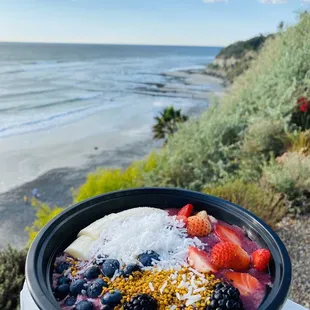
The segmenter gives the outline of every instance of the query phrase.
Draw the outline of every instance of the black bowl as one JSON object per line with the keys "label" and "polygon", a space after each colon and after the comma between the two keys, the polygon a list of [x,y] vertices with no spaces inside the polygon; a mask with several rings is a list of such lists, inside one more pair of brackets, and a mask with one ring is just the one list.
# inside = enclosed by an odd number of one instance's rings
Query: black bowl
{"label": "black bowl", "polygon": [[209,214],[228,223],[237,225],[243,228],[251,239],[263,247],[267,247],[271,251],[272,259],[270,266],[270,271],[274,281],[272,288],[268,293],[259,308],[261,310],[273,310],[280,309],[286,300],[291,282],[291,262],[285,247],[275,232],[260,219],[243,208],[221,199],[200,193],[178,189],[154,188],[143,188],[113,192],[90,199],[68,208],[57,216],[42,229],[32,244],[27,256],[26,267],[26,281],[32,298],[41,310],[48,310],[61,309],[53,295],[51,283],[53,265],[56,255],[63,251],[76,238],[79,231],[91,223],[107,214],[141,206],[146,206],[160,208],[178,208],[190,202],[195,206],[195,210],[207,210]]}

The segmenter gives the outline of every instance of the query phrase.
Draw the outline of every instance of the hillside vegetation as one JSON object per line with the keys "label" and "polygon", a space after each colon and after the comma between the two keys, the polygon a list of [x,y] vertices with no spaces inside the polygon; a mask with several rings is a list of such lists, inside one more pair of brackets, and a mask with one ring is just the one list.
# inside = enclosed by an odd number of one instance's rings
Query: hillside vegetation
{"label": "hillside vegetation", "polygon": [[231,83],[240,75],[247,70],[250,66],[252,60],[256,58],[258,53],[262,48],[267,40],[273,38],[274,36],[272,33],[271,35],[265,36],[261,35],[250,39],[245,41],[239,41],[224,48],[221,51],[216,57],[213,63],[209,65],[206,71],[212,75],[218,75],[224,77]]}

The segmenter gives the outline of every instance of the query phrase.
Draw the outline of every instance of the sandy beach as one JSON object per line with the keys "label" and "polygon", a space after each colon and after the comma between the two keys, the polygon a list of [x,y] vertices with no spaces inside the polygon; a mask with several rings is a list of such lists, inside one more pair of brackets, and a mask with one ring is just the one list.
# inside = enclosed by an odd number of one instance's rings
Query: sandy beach
{"label": "sandy beach", "polygon": [[203,70],[194,72],[183,70],[184,71],[169,72],[162,74],[168,78],[167,83],[163,84],[143,85],[144,89],[136,87],[137,93],[142,93],[152,100],[152,105],[142,101],[137,103],[133,106],[128,105],[120,118],[117,112],[118,107],[106,110],[99,111],[78,121],[47,130],[28,133],[0,140],[0,170],[2,174],[0,186],[0,214],[2,219],[0,229],[0,247],[4,247],[8,242],[16,247],[21,248],[26,244],[27,238],[24,228],[32,223],[34,219],[34,209],[23,202],[24,195],[31,196],[32,188],[38,188],[42,201],[52,205],[66,206],[72,203],[72,188],[78,188],[85,180],[86,175],[100,167],[127,167],[133,160],[141,158],[146,155],[153,149],[161,147],[161,142],[153,142],[151,128],[153,121],[154,113],[160,110],[170,102],[173,103],[180,98],[188,98],[192,100],[190,105],[181,108],[189,116],[194,117],[206,109],[209,101],[213,95],[221,96],[224,92],[223,81],[219,79],[204,74]]}

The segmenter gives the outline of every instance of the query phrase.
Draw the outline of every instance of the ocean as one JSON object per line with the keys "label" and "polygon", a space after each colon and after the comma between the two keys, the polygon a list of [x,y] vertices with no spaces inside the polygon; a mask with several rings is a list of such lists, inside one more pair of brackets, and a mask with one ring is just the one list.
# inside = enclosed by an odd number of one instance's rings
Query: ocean
{"label": "ocean", "polygon": [[[95,113],[117,107],[119,114],[126,110],[126,106],[133,108],[132,104],[145,100],[146,104],[150,101],[150,96],[164,98],[170,97],[168,92],[159,96],[156,92],[158,85],[165,84],[168,79],[161,73],[188,68],[199,68],[211,62],[220,49],[211,47],[181,47],[147,46],[93,45],[49,44],[22,44],[0,43],[0,138],[51,128],[79,120]],[[169,100],[170,103],[186,107],[190,104],[186,98]],[[166,105],[166,98],[160,101],[151,99],[155,108]]]}
{"label": "ocean", "polygon": [[[0,232],[0,248],[10,243],[17,247],[23,247],[27,239],[24,227],[33,223],[35,210],[30,206],[23,203],[24,195],[31,196],[32,190],[37,188],[43,201],[51,205],[67,206],[72,202],[72,188],[77,188],[84,182],[86,175],[100,167],[126,167],[133,161],[146,155],[153,149],[161,146],[161,142],[152,141],[152,128],[154,117],[168,105],[172,105],[191,117],[198,115],[208,107],[209,95],[223,92],[223,86],[209,76],[194,73],[212,61],[221,48],[213,47],[182,47],[110,45],[53,44],[0,43],[0,215],[1,219]],[[192,70],[189,72],[180,74],[180,70]]]}

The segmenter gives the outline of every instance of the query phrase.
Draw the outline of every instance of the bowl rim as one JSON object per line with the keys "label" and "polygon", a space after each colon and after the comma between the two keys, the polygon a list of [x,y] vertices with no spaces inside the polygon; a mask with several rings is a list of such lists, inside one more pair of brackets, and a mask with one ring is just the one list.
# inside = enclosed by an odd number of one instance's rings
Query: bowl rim
{"label": "bowl rim", "polygon": [[270,293],[260,306],[258,310],[269,310],[280,309],[286,300],[289,292],[292,279],[292,267],[289,255],[285,246],[277,234],[262,220],[254,214],[238,205],[232,203],[221,198],[204,193],[178,188],[152,187],[145,187],[143,188],[136,188],[113,191],[95,196],[72,205],[68,207],[50,221],[41,229],[31,245],[27,254],[25,270],[26,281],[30,294],[34,301],[41,310],[50,309],[55,309],[50,299],[45,294],[39,282],[36,267],[37,257],[42,258],[43,253],[40,246],[43,238],[51,231],[57,230],[57,227],[61,224],[61,220],[74,210],[83,209],[102,202],[117,198],[136,195],[159,194],[173,196],[182,196],[191,199],[199,200],[204,203],[210,203],[214,206],[235,211],[242,217],[244,221],[251,219],[253,227],[255,223],[257,233],[262,237],[260,232],[263,232],[273,244],[281,258],[283,266],[275,266],[278,271],[277,277],[281,271],[282,276],[278,285],[278,292],[272,299]]}

